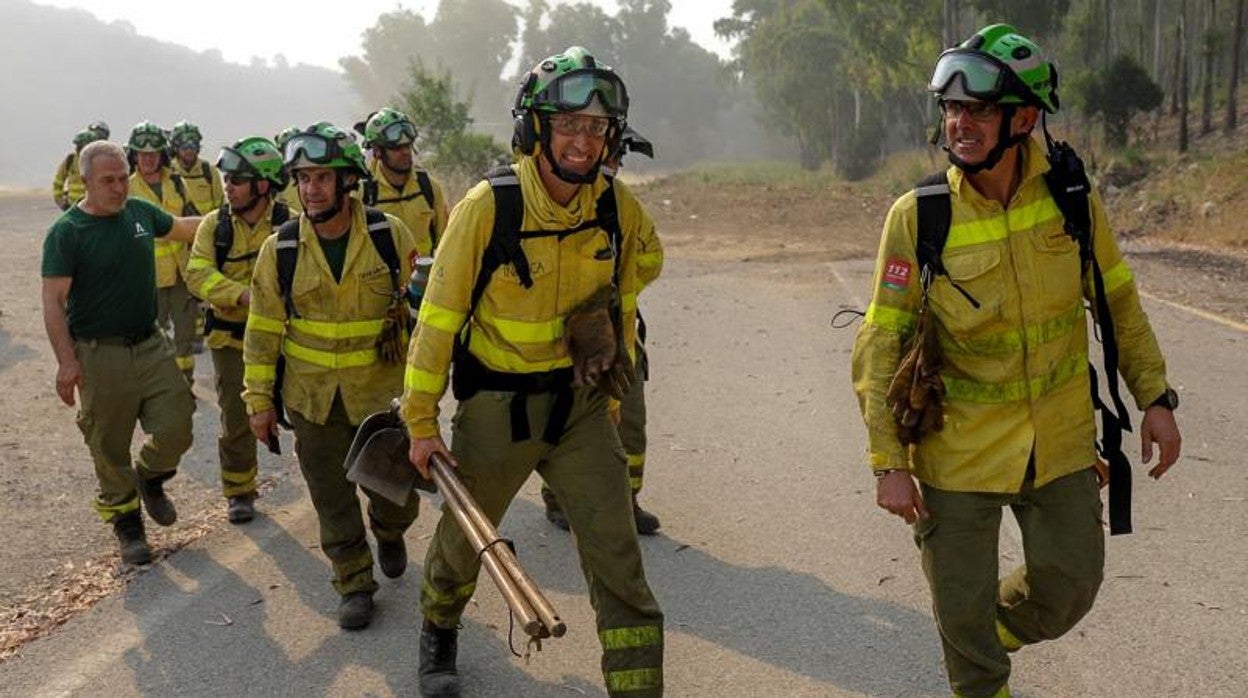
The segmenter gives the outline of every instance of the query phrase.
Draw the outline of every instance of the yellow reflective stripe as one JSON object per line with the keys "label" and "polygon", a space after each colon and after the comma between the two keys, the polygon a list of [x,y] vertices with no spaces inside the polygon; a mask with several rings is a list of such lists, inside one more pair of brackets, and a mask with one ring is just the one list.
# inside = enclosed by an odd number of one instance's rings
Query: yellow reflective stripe
{"label": "yellow reflective stripe", "polygon": [[425,299],[421,304],[418,316],[418,323],[424,326],[431,327],[452,334],[457,334],[463,326],[466,320],[466,313],[454,311],[435,304]]}
{"label": "yellow reflective stripe", "polygon": [[998,620],[996,623],[996,630],[998,638],[1004,649],[1010,652],[1016,651],[1024,646],[1024,643]]}
{"label": "yellow reflective stripe", "polygon": [[1002,383],[986,383],[941,375],[949,398],[985,404],[995,404],[1020,401],[1039,398],[1065,383],[1074,377],[1087,371],[1087,362],[1085,357],[1079,354],[1071,354],[1062,359],[1048,374],[1026,380],[1010,381]]}
{"label": "yellow reflective stripe", "polygon": [[290,323],[291,328],[303,333],[324,339],[339,340],[363,337],[372,337],[377,335],[382,331],[384,320],[377,320],[338,322],[312,321],[300,318],[291,318]]}
{"label": "yellow reflective stripe", "polygon": [[621,296],[621,311],[624,312],[634,311],[637,307],[637,293],[628,293]]}
{"label": "yellow reflective stripe", "polygon": [[630,488],[633,493],[637,493],[641,489],[643,485],[643,476],[634,476],[629,478]]}
{"label": "yellow reflective stripe", "polygon": [[255,478],[258,471],[257,465],[253,465],[247,471],[243,472],[228,471],[223,469],[221,471],[221,478],[224,483],[231,484],[246,484]]}
{"label": "yellow reflective stripe", "polygon": [[244,367],[244,382],[253,382],[276,381],[276,366],[273,364],[255,364],[247,363]]}
{"label": "yellow reflective stripe", "polygon": [[630,467],[637,467],[644,466],[646,457],[644,453],[638,454],[627,454],[627,462]]}
{"label": "yellow reflective stripe", "polygon": [[289,357],[298,359],[304,362],[331,369],[338,369],[360,367],[374,364],[378,359],[378,353],[376,348],[338,353],[314,349],[300,345],[287,338],[283,345],[283,352]]}
{"label": "yellow reflective stripe", "polygon": [[1103,277],[1106,293],[1111,293],[1117,289],[1129,283],[1133,280],[1133,273],[1124,260],[1119,263],[1106,272],[1103,272]]}
{"label": "yellow reflective stripe", "polygon": [[[1008,685],[1001,688],[995,693],[989,698],[1011,698],[1011,694]],[[962,694],[954,692],[954,698],[967,698]]]}
{"label": "yellow reflective stripe", "polygon": [[484,332],[473,332],[469,341],[470,351],[490,368],[497,371],[517,373],[543,372],[571,366],[571,359],[567,357],[545,361],[531,362],[517,354],[497,347],[484,338]]}
{"label": "yellow reflective stripe", "polygon": [[1032,348],[1067,336],[1073,332],[1084,319],[1085,311],[1081,301],[1066,312],[1043,323],[1026,327],[1023,331],[1013,330],[998,334],[971,338],[941,337],[941,347],[947,354],[980,354],[1003,355],[1021,352],[1025,347]]}
{"label": "yellow reflective stripe", "polygon": [[214,289],[227,279],[225,276],[219,272],[213,272],[208,278],[200,287],[199,294],[202,298],[208,296],[211,292]]}
{"label": "yellow reflective stripe", "polygon": [[658,626],[636,626],[608,629],[599,631],[599,635],[604,651],[622,650],[661,645],[663,638],[662,628]]}
{"label": "yellow reflective stripe", "polygon": [[194,357],[192,356],[175,356],[175,362],[179,369],[185,371],[193,369],[195,364]]}
{"label": "yellow reflective stripe", "polygon": [[649,252],[638,255],[637,261],[637,265],[641,267],[652,267],[660,265],[663,260],[663,254],[660,250],[653,252]]}
{"label": "yellow reflective stripe", "polygon": [[248,315],[246,330],[249,332],[254,330],[276,334],[283,334],[285,330],[285,322],[281,320],[266,317],[258,315],[253,312]]}
{"label": "yellow reflective stripe", "polygon": [[213,267],[213,263],[208,259],[201,257],[193,257],[188,262],[187,267],[188,271],[193,271]]}
{"label": "yellow reflective stripe", "polygon": [[496,329],[503,340],[511,344],[526,344],[549,343],[556,342],[563,338],[565,322],[562,318],[547,321],[531,322],[500,318],[484,308],[477,310],[478,321],[491,326]]}
{"label": "yellow reflective stripe", "polygon": [[875,325],[883,329],[890,330],[902,334],[906,334],[912,331],[917,321],[917,315],[908,311],[881,305],[872,302],[868,308],[865,318],[866,323]]}
{"label": "yellow reflective stripe", "polygon": [[172,255],[177,251],[173,244],[157,244],[154,248],[154,253],[156,258],[159,258]]}
{"label": "yellow reflective stripe", "polygon": [[448,592],[444,593],[434,587],[426,581],[423,585],[422,590],[422,594],[435,605],[446,606],[450,606],[471,598],[475,591],[475,582],[469,583],[461,586]]}
{"label": "yellow reflective stripe", "polygon": [[960,222],[951,225],[944,249],[952,249],[976,245],[988,242],[1003,240],[1012,232],[1028,231],[1044,223],[1061,217],[1060,211],[1051,197],[1045,197],[1039,201],[1005,211],[992,217]]}
{"label": "yellow reflective stripe", "polygon": [[447,375],[425,371],[414,367],[409,364],[405,368],[404,381],[405,387],[411,391],[436,395],[440,395],[445,392],[447,381]]}
{"label": "yellow reflective stripe", "polygon": [[609,692],[612,693],[660,688],[662,684],[662,669],[632,669],[628,670],[604,672],[604,681]]}
{"label": "yellow reflective stripe", "polygon": [[126,514],[140,509],[140,501],[136,493],[132,498],[120,504],[111,506],[104,505],[97,499],[95,502],[95,508],[101,519],[107,523],[118,516]]}

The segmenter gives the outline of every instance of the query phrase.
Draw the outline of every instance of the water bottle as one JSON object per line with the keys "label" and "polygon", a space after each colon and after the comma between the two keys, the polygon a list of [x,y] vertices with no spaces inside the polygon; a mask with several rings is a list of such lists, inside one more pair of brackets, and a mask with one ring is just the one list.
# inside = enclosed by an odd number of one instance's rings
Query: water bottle
{"label": "water bottle", "polygon": [[408,283],[407,294],[409,305],[409,312],[413,320],[417,319],[418,312],[424,295],[433,261],[433,257],[421,256],[416,259],[413,265],[413,270]]}

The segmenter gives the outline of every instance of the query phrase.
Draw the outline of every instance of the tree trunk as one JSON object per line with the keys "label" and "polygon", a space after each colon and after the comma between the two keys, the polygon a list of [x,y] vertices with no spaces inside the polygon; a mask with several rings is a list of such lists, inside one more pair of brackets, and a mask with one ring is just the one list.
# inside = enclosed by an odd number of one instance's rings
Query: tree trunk
{"label": "tree trunk", "polygon": [[1189,138],[1188,121],[1189,111],[1188,82],[1189,78],[1187,41],[1186,14],[1187,1],[1181,0],[1178,25],[1180,66],[1179,65],[1179,99],[1180,103],[1179,116],[1179,143],[1178,148],[1180,153],[1186,153],[1189,146]]}
{"label": "tree trunk", "polygon": [[1176,116],[1180,109],[1182,85],[1182,69],[1184,49],[1183,42],[1184,34],[1182,24],[1185,13],[1185,0],[1183,4],[1184,8],[1175,26],[1175,41],[1173,65],[1171,101],[1169,113],[1171,117]]}
{"label": "tree trunk", "polygon": [[1204,136],[1213,131],[1212,119],[1213,107],[1214,53],[1216,25],[1216,0],[1210,0],[1206,7],[1205,28],[1202,44],[1203,57],[1202,80],[1202,106],[1200,126],[1200,135]]}
{"label": "tree trunk", "polygon": [[1237,127],[1237,88],[1240,77],[1244,32],[1244,14],[1245,0],[1237,0],[1235,14],[1234,29],[1227,94],[1227,103],[1224,130],[1227,135],[1231,135]]}

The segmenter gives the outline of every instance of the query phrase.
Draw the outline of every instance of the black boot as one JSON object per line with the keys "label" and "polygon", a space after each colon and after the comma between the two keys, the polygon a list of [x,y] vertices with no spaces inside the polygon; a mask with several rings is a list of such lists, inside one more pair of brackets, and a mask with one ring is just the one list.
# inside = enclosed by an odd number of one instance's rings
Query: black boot
{"label": "black boot", "polygon": [[356,630],[365,628],[371,623],[374,607],[373,592],[361,591],[349,593],[341,598],[338,610],[338,623],[341,629]]}
{"label": "black boot", "polygon": [[541,494],[545,507],[545,514],[548,521],[558,528],[564,531],[569,531],[570,527],[567,519],[552,491],[543,485],[541,490]]}
{"label": "black boot", "polygon": [[247,494],[228,497],[227,514],[228,521],[235,524],[248,522],[254,519],[255,513],[254,503],[255,495],[254,493]]}
{"label": "black boot", "polygon": [[456,669],[457,641],[458,630],[454,628],[448,629],[440,628],[426,620],[423,625],[419,645],[419,685],[421,697],[430,698],[452,698],[460,696],[460,678]]}
{"label": "black boot", "polygon": [[654,535],[660,527],[660,521],[656,515],[646,511],[640,507],[637,501],[637,495],[635,492],[632,497],[633,513],[638,534],[643,535]]}
{"label": "black boot", "polygon": [[152,554],[145,537],[145,532],[141,512],[135,511],[114,518],[112,522],[115,536],[118,540],[121,558],[124,563],[136,565],[147,564],[151,561]]}
{"label": "black boot", "polygon": [[138,482],[138,491],[143,504],[151,518],[161,526],[169,526],[176,522],[177,512],[172,502],[163,491],[164,476]]}
{"label": "black boot", "polygon": [[393,579],[402,576],[408,563],[408,558],[404,539],[400,539],[396,541],[377,541],[377,555],[380,568],[387,577]]}

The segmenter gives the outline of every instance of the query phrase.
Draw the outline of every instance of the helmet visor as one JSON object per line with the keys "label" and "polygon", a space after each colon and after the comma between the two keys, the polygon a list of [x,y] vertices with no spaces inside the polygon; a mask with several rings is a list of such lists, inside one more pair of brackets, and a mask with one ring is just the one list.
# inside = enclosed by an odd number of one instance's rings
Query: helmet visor
{"label": "helmet visor", "polygon": [[414,125],[406,121],[398,121],[383,128],[373,144],[382,147],[394,147],[414,142],[417,132]]}
{"label": "helmet visor", "polygon": [[223,148],[217,160],[217,167],[223,172],[230,174],[238,174],[251,177],[259,176],[254,167],[243,155],[233,148],[227,147]]}
{"label": "helmet visor", "polygon": [[928,90],[942,95],[952,86],[955,80],[961,79],[961,91],[971,97],[986,101],[996,101],[1005,95],[1010,71],[997,60],[980,52],[966,49],[953,49],[943,53],[938,61],[928,86]]}
{"label": "helmet visor", "polygon": [[341,153],[337,143],[315,133],[300,133],[290,137],[283,150],[284,162],[289,163],[294,163],[302,157],[315,164],[322,165],[328,164]]}
{"label": "helmet visor", "polygon": [[623,83],[615,73],[596,69],[583,69],[566,74],[557,78],[535,96],[534,105],[540,108],[552,108],[558,111],[579,111],[589,106],[595,94],[608,115],[617,118],[625,116],[628,108],[628,95]]}

